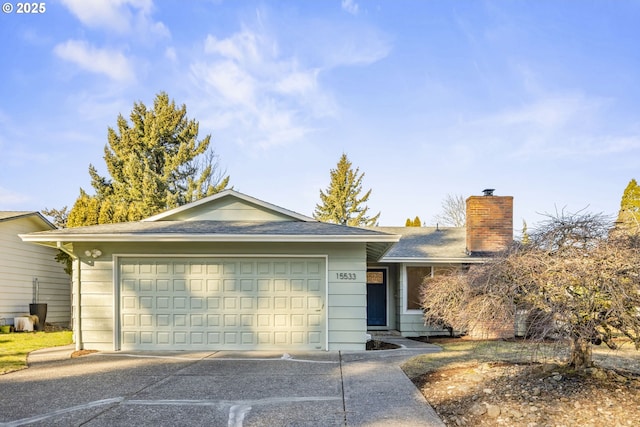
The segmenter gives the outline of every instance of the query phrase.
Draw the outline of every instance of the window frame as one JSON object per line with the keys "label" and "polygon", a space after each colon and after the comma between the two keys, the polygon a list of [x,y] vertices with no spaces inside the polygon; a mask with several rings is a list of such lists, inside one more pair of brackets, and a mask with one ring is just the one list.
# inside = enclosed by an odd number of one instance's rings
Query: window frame
{"label": "window frame", "polygon": [[404,264],[402,270],[403,276],[402,280],[403,292],[403,305],[402,309],[404,314],[422,314],[422,309],[418,308],[418,309],[409,308],[408,305],[409,288],[408,271],[409,268],[430,268],[430,275],[427,277],[434,277],[434,272],[435,268],[433,264],[423,263],[417,264]]}

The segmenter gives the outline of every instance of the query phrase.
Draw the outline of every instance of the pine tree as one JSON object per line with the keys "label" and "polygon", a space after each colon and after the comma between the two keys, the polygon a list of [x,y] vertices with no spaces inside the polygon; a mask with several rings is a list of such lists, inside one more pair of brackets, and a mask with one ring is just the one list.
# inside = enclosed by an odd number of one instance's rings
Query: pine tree
{"label": "pine tree", "polygon": [[373,226],[377,223],[380,213],[372,217],[367,216],[368,208],[365,204],[370,197],[371,189],[366,192],[362,197],[358,197],[362,191],[362,180],[365,174],[359,172],[359,168],[352,170],[352,163],[348,160],[347,155],[343,153],[335,169],[330,170],[330,183],[326,191],[320,190],[320,197],[321,203],[315,206],[314,218],[321,221],[351,226]]}
{"label": "pine tree", "polygon": [[619,214],[616,222],[617,228],[628,231],[634,230],[639,231],[640,229],[640,186],[635,179],[631,179],[624,191],[621,201]]}
{"label": "pine tree", "polygon": [[104,158],[109,177],[100,176],[93,165],[88,166],[95,195],[91,196],[82,190],[69,215],[69,227],[128,221],[135,221],[222,191],[228,186],[229,176],[224,177],[219,172],[216,155],[209,149],[210,134],[198,141],[199,126],[198,121],[187,119],[185,105],[177,107],[165,92],[161,92],[155,98],[153,108],[149,109],[141,102],[135,103],[128,122],[122,115],[118,116],[116,129],[108,128],[108,142],[104,149]]}

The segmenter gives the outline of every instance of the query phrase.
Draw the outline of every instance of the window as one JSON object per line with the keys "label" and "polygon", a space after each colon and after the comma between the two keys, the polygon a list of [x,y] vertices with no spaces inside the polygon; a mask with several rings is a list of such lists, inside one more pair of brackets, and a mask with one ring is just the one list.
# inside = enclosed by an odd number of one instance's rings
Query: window
{"label": "window", "polygon": [[372,271],[368,270],[367,273],[367,284],[384,284],[384,272],[382,271]]}
{"label": "window", "polygon": [[406,310],[421,310],[420,299],[420,288],[425,277],[432,277],[432,267],[406,267],[407,285],[407,294]]}

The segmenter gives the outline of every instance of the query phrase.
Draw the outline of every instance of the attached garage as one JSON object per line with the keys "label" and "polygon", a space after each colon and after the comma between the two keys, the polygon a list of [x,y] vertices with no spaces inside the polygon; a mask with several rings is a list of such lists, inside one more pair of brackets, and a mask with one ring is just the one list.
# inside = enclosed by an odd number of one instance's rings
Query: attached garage
{"label": "attached garage", "polygon": [[74,336],[77,349],[90,349],[114,351],[157,350],[364,350],[367,328],[367,263],[377,261],[399,240],[399,236],[374,230],[323,223],[232,190],[228,190],[138,222],[89,226],[21,235],[22,240],[63,250],[74,258],[73,285],[73,316]]}
{"label": "attached garage", "polygon": [[120,304],[120,349],[125,350],[187,350],[221,348],[232,350],[279,349],[313,350],[326,349],[326,263],[324,258],[283,258],[259,257],[243,258],[225,257],[203,258],[139,258],[122,257],[118,259],[120,294],[116,299]]}

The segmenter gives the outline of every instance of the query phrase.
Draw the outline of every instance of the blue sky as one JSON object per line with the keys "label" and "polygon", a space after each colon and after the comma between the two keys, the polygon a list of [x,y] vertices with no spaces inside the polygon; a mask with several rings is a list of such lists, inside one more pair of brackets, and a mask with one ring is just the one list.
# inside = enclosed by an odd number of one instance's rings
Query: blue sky
{"label": "blue sky", "polygon": [[200,136],[209,135],[235,190],[310,216],[342,152],[365,174],[363,187],[373,189],[368,205],[372,214],[381,211],[380,225],[403,225],[406,218],[418,215],[430,225],[447,194],[480,195],[484,188],[495,188],[497,195],[514,195],[514,225],[519,228],[524,218],[530,226],[543,218],[539,214],[564,209],[617,214],[623,190],[631,178],[640,179],[640,6],[639,1],[431,1],[399,0],[272,1],[48,0],[43,14],[0,13],[0,210],[37,210],[73,204],[81,188],[91,191],[88,169],[90,162],[105,174],[103,155],[108,127],[115,127],[118,113],[127,117],[136,101],[151,105],[156,93],[165,91],[179,104],[186,104],[189,117],[200,121]]}

